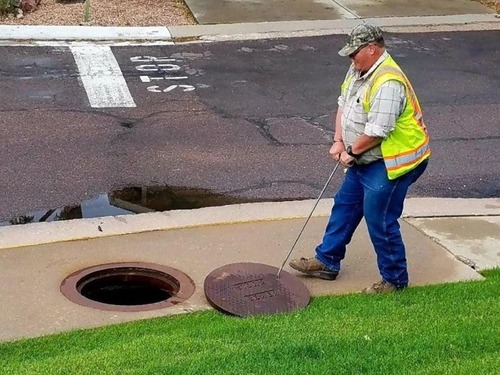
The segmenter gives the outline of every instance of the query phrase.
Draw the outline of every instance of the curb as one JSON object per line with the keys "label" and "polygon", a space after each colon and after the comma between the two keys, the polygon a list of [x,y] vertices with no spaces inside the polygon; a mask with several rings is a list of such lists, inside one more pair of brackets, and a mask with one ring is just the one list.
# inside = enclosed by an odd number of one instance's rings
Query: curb
{"label": "curb", "polygon": [[[0,249],[12,248],[58,242],[70,241],[155,231],[177,229],[215,225],[220,225],[299,218],[308,216],[316,200],[299,201],[250,203],[186,210],[180,210],[95,218],[90,218],[12,226],[0,228]],[[325,199],[320,201],[313,216],[327,216],[331,208],[332,199]]]}
{"label": "curb", "polygon": [[0,25],[0,40],[21,40],[25,41],[34,40],[57,41],[80,40],[104,41],[123,40],[161,40],[170,39],[171,35],[167,27],[112,27],[90,26],[44,26],[46,25],[34,26]]}
{"label": "curb", "polygon": [[[317,200],[302,200],[298,201],[251,203],[204,208],[189,210],[181,210],[96,218],[80,219],[4,227],[0,228],[0,250],[3,249],[96,238],[155,231],[178,229],[214,225],[223,225],[252,222],[284,220],[308,217]],[[405,202],[403,218],[454,217],[489,216],[500,216],[500,198],[478,199],[408,198]],[[333,199],[321,199],[311,217],[327,217],[330,213]]]}
{"label": "curb", "polygon": [[440,31],[439,27],[453,27],[468,26],[467,29],[500,29],[500,17],[495,14],[467,14],[465,15],[439,16],[384,17],[380,18],[304,21],[269,22],[232,24],[200,25],[173,26],[169,27],[173,38],[194,38],[209,39],[216,36],[221,38],[237,37],[243,39],[250,39],[257,38],[261,35],[280,33],[285,35],[299,33],[322,35],[347,34],[357,25],[365,22],[372,23],[388,31],[399,32],[409,32],[408,28],[423,28],[436,25],[437,30],[429,30],[425,29],[420,31]]}
{"label": "curb", "polygon": [[[445,16],[424,16],[329,20],[268,22],[229,24],[143,27],[113,27],[91,26],[38,26],[0,25],[0,40],[7,41],[148,41],[174,41],[178,39],[205,39],[209,40],[214,37],[226,38],[233,37],[244,39],[251,39],[271,37],[275,33],[288,35],[296,33],[301,33],[321,35],[344,34],[362,22],[369,22],[377,25],[389,31],[398,32],[409,32],[411,27],[424,28],[420,31],[441,31],[446,27],[463,28],[469,30],[500,29],[500,15],[492,14],[472,14]],[[424,29],[429,27],[434,29]]]}

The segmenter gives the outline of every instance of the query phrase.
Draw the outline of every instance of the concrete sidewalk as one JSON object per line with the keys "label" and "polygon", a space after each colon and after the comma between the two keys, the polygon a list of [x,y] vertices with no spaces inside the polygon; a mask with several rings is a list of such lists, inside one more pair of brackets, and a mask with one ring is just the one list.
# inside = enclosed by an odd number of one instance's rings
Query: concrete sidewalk
{"label": "concrete sidewalk", "polygon": [[199,24],[223,24],[257,22],[309,20],[327,20],[393,17],[430,16],[467,15],[494,13],[492,10],[476,1],[468,0],[450,0],[439,2],[428,0],[411,1],[403,0],[384,0],[380,1],[366,0],[330,0],[326,1],[308,0],[254,0],[250,1],[232,0],[221,1],[217,0],[184,0]]}
{"label": "concrete sidewalk", "polygon": [[372,1],[360,0],[315,1],[308,0],[253,1],[249,2],[235,1],[186,0],[186,2],[199,24],[180,26],[159,25],[154,27],[111,27],[89,26],[34,26],[0,25],[0,40],[4,43],[35,41],[69,41],[73,42],[90,41],[123,42],[170,42],[192,40],[203,40],[250,39],[337,34],[345,34],[359,23],[368,22],[376,24],[386,31],[403,32],[470,30],[500,30],[500,19],[494,11],[472,0],[450,0],[438,3],[431,0],[412,2],[397,0]]}
{"label": "concrete sidewalk", "polygon": [[[0,340],[7,341],[50,334],[80,328],[87,328],[211,308],[205,298],[203,291],[204,278],[214,269],[230,263],[251,262],[280,266],[298,234],[315,201],[246,204],[181,211],[175,211],[36,224],[0,228],[1,249],[0,254],[0,320]],[[481,276],[471,267],[488,268],[500,265],[500,199],[457,199],[413,198],[407,200],[402,228],[408,251],[409,270],[412,286],[469,280],[481,280]],[[61,281],[71,273],[92,266],[118,262],[143,262],[154,263],[174,268],[183,272],[194,281],[195,294],[184,302],[175,306],[144,312],[124,312],[104,311],[79,305],[68,300],[60,291]],[[300,276],[286,265],[284,270],[300,277],[313,296],[357,292],[379,279],[373,250],[363,224],[355,234],[338,280],[332,282]],[[324,230],[332,200],[324,199],[320,203],[291,257],[311,256]]]}

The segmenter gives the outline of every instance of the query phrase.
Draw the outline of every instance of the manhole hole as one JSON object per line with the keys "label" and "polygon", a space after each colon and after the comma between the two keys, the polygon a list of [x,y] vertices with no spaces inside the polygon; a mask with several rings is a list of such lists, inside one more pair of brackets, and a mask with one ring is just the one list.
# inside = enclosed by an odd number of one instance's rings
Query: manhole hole
{"label": "manhole hole", "polygon": [[183,272],[163,265],[133,262],[134,263],[114,263],[98,265],[74,272],[62,281],[60,291],[70,300],[81,305],[103,310],[122,311],[143,311],[164,308],[180,303],[186,300],[193,294],[195,289],[193,281]]}
{"label": "manhole hole", "polygon": [[278,268],[267,265],[255,263],[235,263],[223,266],[211,272],[206,278],[204,284],[205,295],[210,304],[220,311],[237,316],[266,315],[282,312],[287,312],[306,307],[310,300],[310,293],[304,284],[296,277],[286,272],[282,271],[279,278],[277,276]]}

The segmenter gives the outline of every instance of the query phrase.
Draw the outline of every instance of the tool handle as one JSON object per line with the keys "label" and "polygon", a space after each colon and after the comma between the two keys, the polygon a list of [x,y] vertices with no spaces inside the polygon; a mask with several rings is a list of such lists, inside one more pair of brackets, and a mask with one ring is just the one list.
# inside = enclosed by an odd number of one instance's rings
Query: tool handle
{"label": "tool handle", "polygon": [[282,264],[278,271],[277,276],[277,278],[279,278],[282,270],[292,253],[301,236],[309,221],[312,216],[312,215],[324,193],[327,187],[332,179],[334,175],[341,163],[340,164],[340,160],[335,166],[324,186],[312,209],[310,213],[291,248]]}

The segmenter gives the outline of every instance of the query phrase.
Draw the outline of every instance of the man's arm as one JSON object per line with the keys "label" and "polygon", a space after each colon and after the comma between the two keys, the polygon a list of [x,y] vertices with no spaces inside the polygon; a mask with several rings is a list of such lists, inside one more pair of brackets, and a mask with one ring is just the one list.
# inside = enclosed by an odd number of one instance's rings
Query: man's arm
{"label": "man's arm", "polygon": [[335,161],[339,161],[341,153],[346,150],[342,138],[342,128],[341,121],[343,110],[343,108],[339,106],[337,112],[335,122],[335,130],[333,142],[329,152]]}
{"label": "man's arm", "polygon": [[[383,84],[376,93],[370,104],[371,109],[368,115],[368,120],[364,134],[361,134],[351,146],[352,153],[356,155],[360,155],[381,143],[389,134],[394,128],[397,119],[404,109],[406,102],[405,88],[403,84],[397,81],[392,80]],[[342,162],[346,165],[353,162],[355,159],[344,153],[342,156]]]}
{"label": "man's arm", "polygon": [[361,134],[356,140],[354,144],[352,146],[352,152],[357,155],[359,155],[371,149],[377,145],[382,142],[383,138],[379,137],[377,137],[369,136],[365,134]]}

